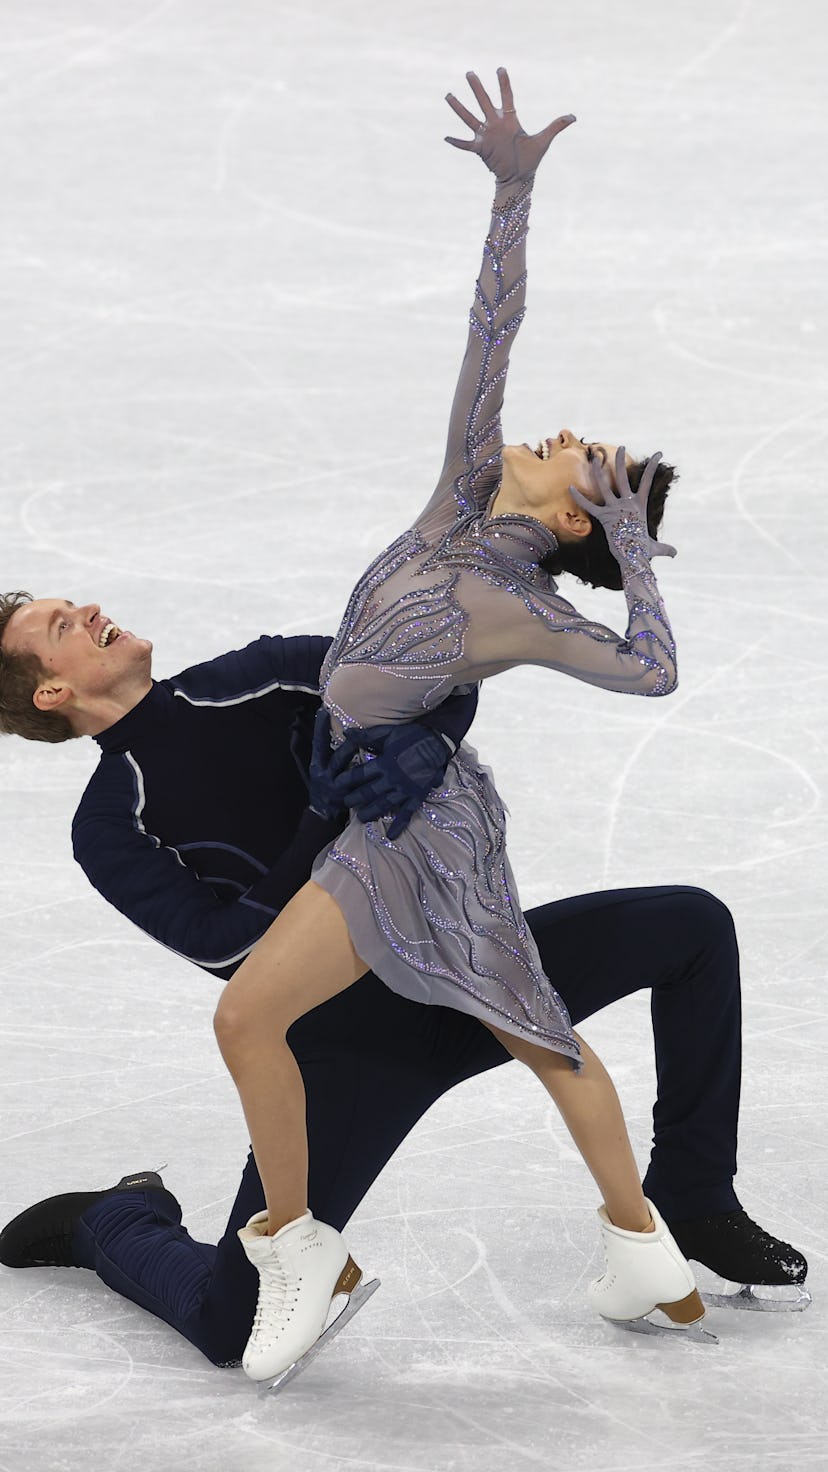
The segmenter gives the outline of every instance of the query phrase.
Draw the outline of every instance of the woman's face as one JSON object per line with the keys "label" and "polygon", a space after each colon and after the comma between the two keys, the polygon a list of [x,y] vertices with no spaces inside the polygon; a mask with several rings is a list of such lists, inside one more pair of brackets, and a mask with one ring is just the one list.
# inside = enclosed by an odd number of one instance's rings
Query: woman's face
{"label": "woman's face", "polygon": [[[534,449],[527,444],[504,446],[503,455],[504,469],[531,501],[556,502],[574,504],[568,494],[570,486],[574,486],[596,504],[601,504],[609,491],[616,488],[614,468],[617,446],[603,442],[586,442],[579,439],[568,429],[562,429],[556,437],[541,441]],[[632,457],[626,456],[627,464],[632,464]]]}

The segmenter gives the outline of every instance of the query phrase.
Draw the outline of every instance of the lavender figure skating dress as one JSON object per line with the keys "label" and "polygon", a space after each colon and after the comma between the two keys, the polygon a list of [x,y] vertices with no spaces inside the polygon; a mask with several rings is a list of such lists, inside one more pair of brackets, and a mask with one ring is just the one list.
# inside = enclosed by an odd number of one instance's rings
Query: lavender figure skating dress
{"label": "lavender figure skating dress", "polygon": [[[543,665],[611,690],[646,695],[665,694],[676,681],[672,635],[652,572],[642,528],[631,520],[613,535],[622,570],[629,620],[625,637],[578,614],[538,563],[557,545],[553,532],[528,515],[489,515],[501,475],[501,409],[511,343],[523,318],[525,289],[525,247],[532,182],[498,187],[471,316],[468,344],[452,409],[446,458],[437,489],[418,520],[371,564],[354,591],[322,671],[321,690],[336,739],[350,728],[410,720],[441,702],[453,689],[524,663]],[[579,1051],[564,1004],[545,974],[521,910],[505,846],[503,807],[489,775],[465,744],[450,761],[442,785],[432,792],[399,838],[388,840],[389,819],[351,823],[314,866],[313,879],[338,901],[358,954],[391,989],[418,1002],[446,1005],[578,1060]]]}

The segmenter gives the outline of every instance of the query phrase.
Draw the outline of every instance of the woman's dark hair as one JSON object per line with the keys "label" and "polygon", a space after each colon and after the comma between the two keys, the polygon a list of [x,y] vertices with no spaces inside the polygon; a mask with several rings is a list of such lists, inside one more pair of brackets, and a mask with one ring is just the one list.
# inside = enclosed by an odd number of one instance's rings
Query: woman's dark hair
{"label": "woman's dark hair", "polygon": [[[622,586],[621,569],[610,549],[604,530],[598,521],[591,517],[591,533],[575,542],[560,543],[556,551],[548,553],[539,565],[555,577],[564,571],[593,586],[620,590]],[[674,480],[678,478],[674,467],[661,460],[657,467],[649,496],[647,517],[649,534],[655,539],[663,516],[667,493]],[[631,489],[637,490],[647,463],[646,459],[627,466],[627,473]]]}
{"label": "woman's dark hair", "polygon": [[0,595],[0,733],[16,734],[27,739],[55,743],[71,739],[76,735],[66,716],[58,712],[44,712],[37,709],[32,698],[41,681],[50,675],[34,653],[13,654],[3,649],[2,642],[6,629],[14,613],[33,600],[31,595],[23,590]]}

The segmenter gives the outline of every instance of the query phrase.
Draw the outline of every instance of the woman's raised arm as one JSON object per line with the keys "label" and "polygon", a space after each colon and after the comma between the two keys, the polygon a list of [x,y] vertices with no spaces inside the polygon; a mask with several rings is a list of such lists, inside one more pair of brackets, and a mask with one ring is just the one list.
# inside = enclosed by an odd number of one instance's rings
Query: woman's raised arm
{"label": "woman's raised arm", "polygon": [[523,318],[526,280],[525,245],[534,174],[553,139],[576,119],[570,114],[559,118],[535,135],[527,135],[517,117],[508,73],[502,67],[498,71],[502,106],[496,108],[474,72],[466,74],[483,116],[482,122],[450,93],[447,102],[473,132],[472,139],[446,139],[456,148],[478,154],[497,181],[495,196],[471,313],[469,336],[452,407],[445,460],[437,489],[417,523],[422,530],[434,530],[483,506],[500,477],[502,438],[500,417],[511,344]]}

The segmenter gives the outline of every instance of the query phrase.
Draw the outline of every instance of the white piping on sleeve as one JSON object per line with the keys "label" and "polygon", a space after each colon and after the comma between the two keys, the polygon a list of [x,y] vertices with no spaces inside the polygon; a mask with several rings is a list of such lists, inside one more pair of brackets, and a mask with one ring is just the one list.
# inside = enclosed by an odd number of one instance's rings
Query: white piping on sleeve
{"label": "white piping on sleeve", "polygon": [[180,697],[193,706],[200,707],[213,707],[234,706],[271,693],[276,690],[298,691],[319,697],[319,686],[305,683],[290,683],[277,680],[268,685],[235,696],[223,698],[195,698],[176,686],[173,692],[175,697]]}
{"label": "white piping on sleeve", "polygon": [[160,848],[160,841],[153,835],[147,834],[142,815],[146,800],[145,788],[142,770],[130,752],[126,751],[124,755],[133,772],[136,784],[137,800],[133,813],[134,822],[139,831],[152,839],[156,846]]}
{"label": "white piping on sleeve", "polygon": [[[133,772],[136,784],[137,800],[133,812],[133,820],[138,830],[153,842],[158,849],[162,848],[174,855],[182,868],[188,868],[177,849],[170,845],[163,845],[158,837],[147,832],[142,816],[146,801],[145,785],[142,770],[130,751],[126,751],[124,755]],[[196,957],[160,941],[165,949],[205,969],[218,970],[241,961],[250,953],[258,941],[258,937],[244,948],[234,955],[213,960]],[[143,931],[154,939],[159,939],[148,931]]]}
{"label": "white piping on sleeve", "polygon": [[[159,942],[162,946],[181,958],[206,970],[219,970],[243,960],[248,956],[258,942],[260,937],[234,955],[215,960],[210,960],[190,955],[185,951],[176,949],[163,941]],[[158,939],[150,932],[143,932],[153,939]]]}
{"label": "white piping on sleeve", "polygon": [[126,751],[124,755],[133,772],[135,778],[137,794],[137,800],[133,813],[133,819],[138,830],[152,842],[158,848],[164,847],[168,852],[172,853],[183,868],[187,867],[176,848],[169,845],[162,845],[161,840],[155,835],[148,832],[144,824],[142,816],[146,800],[145,786],[142,770],[130,751]]}

